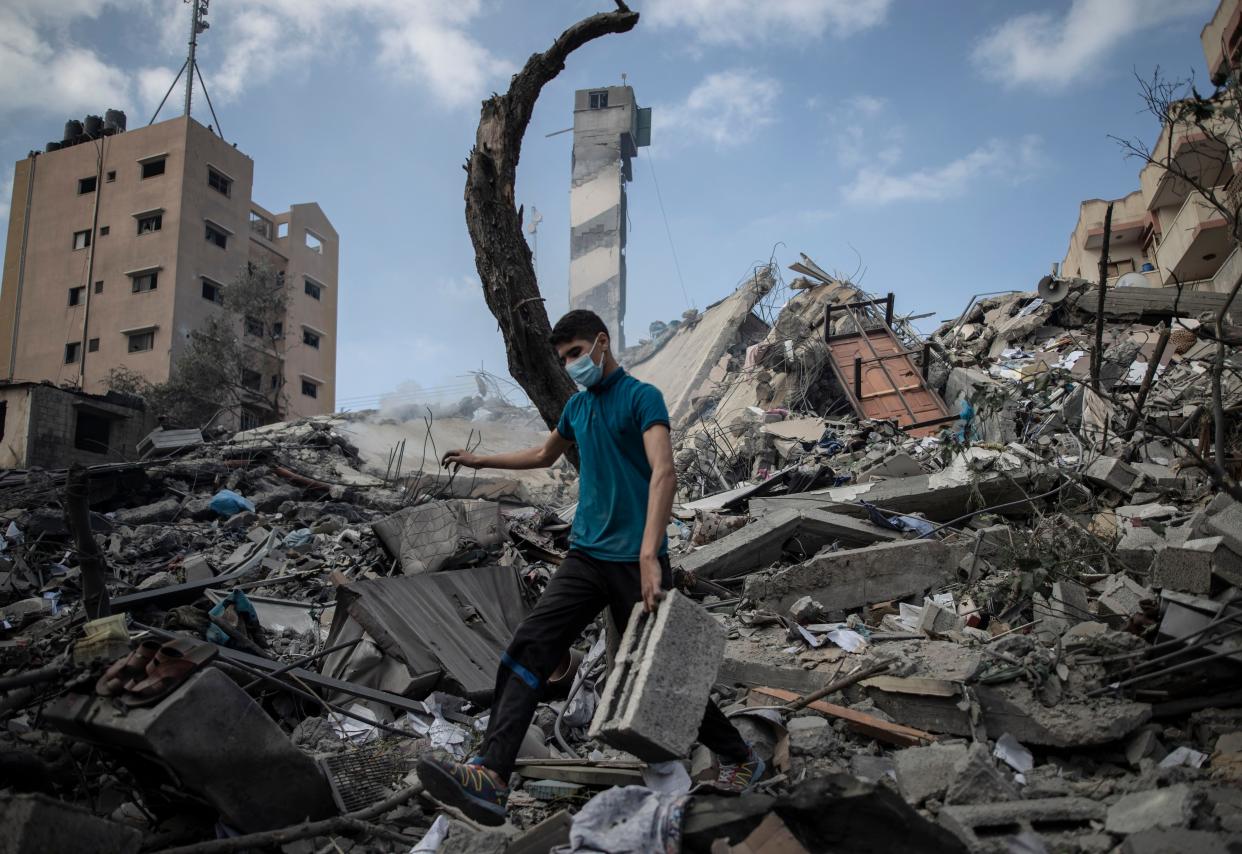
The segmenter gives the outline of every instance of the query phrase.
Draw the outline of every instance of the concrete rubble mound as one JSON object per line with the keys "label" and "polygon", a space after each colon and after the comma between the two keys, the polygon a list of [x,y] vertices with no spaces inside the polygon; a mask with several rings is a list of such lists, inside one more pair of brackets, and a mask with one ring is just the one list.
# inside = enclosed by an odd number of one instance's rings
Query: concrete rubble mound
{"label": "concrete rubble mound", "polygon": [[[468,758],[483,736],[500,655],[567,552],[577,484],[567,462],[537,482],[435,472],[434,451],[411,469],[364,438],[357,416],[320,417],[222,436],[157,430],[136,462],[0,475],[0,850],[47,850],[49,826],[63,850],[504,851],[595,850],[581,840],[641,830],[653,848],[696,852],[1240,850],[1242,835],[1242,354],[1171,296],[1128,300],[1114,289],[1098,327],[1094,287],[1072,283],[1051,302],[1032,292],[982,297],[924,337],[891,297],[870,295],[803,256],[790,283],[775,265],[760,266],[725,300],[665,325],[621,356],[629,371],[662,389],[671,411],[679,492],[667,533],[678,592],[621,638],[604,614],[578,638],[547,687],[521,752],[504,827],[487,831],[435,811],[412,769],[430,749]],[[769,776],[741,798],[715,792],[715,757],[693,742],[701,700],[709,692],[768,764]],[[476,401],[462,423],[498,430],[524,414]]]}

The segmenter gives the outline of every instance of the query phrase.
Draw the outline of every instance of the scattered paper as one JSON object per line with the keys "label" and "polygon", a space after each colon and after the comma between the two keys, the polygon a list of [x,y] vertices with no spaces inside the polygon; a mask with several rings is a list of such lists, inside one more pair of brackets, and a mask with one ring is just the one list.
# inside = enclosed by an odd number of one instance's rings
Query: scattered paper
{"label": "scattered paper", "polygon": [[1181,766],[1200,768],[1209,759],[1207,754],[1183,746],[1175,749],[1159,762],[1159,767],[1166,768]]}
{"label": "scattered paper", "polygon": [[997,740],[993,755],[1003,761],[1015,771],[1023,773],[1032,769],[1034,765],[1032,753],[1019,742],[1010,733],[1005,733]]}
{"label": "scattered paper", "polygon": [[674,796],[686,794],[692,786],[692,781],[684,766],[680,761],[673,760],[661,762],[649,763],[642,771],[642,778],[647,787],[661,794]]}

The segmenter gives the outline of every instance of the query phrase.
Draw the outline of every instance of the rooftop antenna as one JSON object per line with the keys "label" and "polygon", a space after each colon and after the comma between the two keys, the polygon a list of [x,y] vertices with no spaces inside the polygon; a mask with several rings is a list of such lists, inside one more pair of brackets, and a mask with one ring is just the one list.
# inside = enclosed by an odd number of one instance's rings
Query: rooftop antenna
{"label": "rooftop antenna", "polygon": [[538,282],[538,256],[537,233],[538,225],[542,222],[543,217],[533,205],[530,221],[526,226],[527,232],[532,235],[533,242],[532,253],[536,278]]}
{"label": "rooftop antenna", "polygon": [[206,31],[210,25],[206,19],[209,9],[210,0],[182,0],[190,6],[191,19],[187,58],[160,103],[148,124],[153,124],[182,75],[186,75],[185,85],[184,116],[191,117],[194,83],[196,76],[206,99],[214,122],[212,127],[223,140],[222,131],[199,67],[196,58],[198,35]]}

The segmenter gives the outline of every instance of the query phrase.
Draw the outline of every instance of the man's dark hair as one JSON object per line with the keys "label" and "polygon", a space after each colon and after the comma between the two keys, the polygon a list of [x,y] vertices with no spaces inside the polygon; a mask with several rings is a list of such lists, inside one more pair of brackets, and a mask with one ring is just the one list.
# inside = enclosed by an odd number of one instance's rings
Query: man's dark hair
{"label": "man's dark hair", "polygon": [[567,313],[558,320],[553,329],[550,338],[551,343],[554,347],[575,340],[592,340],[601,333],[608,334],[608,329],[600,317],[592,311],[578,308]]}

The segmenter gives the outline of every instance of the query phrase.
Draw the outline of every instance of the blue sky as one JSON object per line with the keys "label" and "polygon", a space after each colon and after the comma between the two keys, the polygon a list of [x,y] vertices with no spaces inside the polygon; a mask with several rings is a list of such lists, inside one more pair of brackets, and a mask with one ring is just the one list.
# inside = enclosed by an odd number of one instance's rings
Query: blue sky
{"label": "blue sky", "polygon": [[[538,240],[540,281],[552,320],[566,309],[571,134],[544,136],[572,125],[572,90],[630,80],[642,105],[654,107],[653,145],[637,159],[629,191],[628,315],[631,340],[650,323],[717,300],[774,252],[783,267],[804,251],[825,267],[850,274],[862,263],[868,290],[897,293],[899,310],[954,315],[974,292],[1031,287],[1063,253],[1082,198],[1119,196],[1137,187],[1138,163],[1124,159],[1110,134],[1153,141],[1158,130],[1139,102],[1134,74],[1206,77],[1198,33],[1216,6],[1212,0],[644,0],[636,30],[587,44],[543,93],[527,135],[519,172],[518,201],[543,213]],[[318,200],[341,234],[338,402],[358,407],[388,392],[456,397],[470,389],[466,372],[480,367],[505,374],[503,344],[480,293],[463,214],[463,163],[473,141],[480,101],[572,21],[611,6],[599,0],[213,0],[199,58],[225,136],[255,160],[255,201],[271,209]],[[189,17],[182,0],[0,0],[0,213],[6,221],[12,162],[57,136],[66,118],[122,105],[133,127],[145,123],[183,58]],[[656,177],[684,282],[684,296],[656,194]]]}

